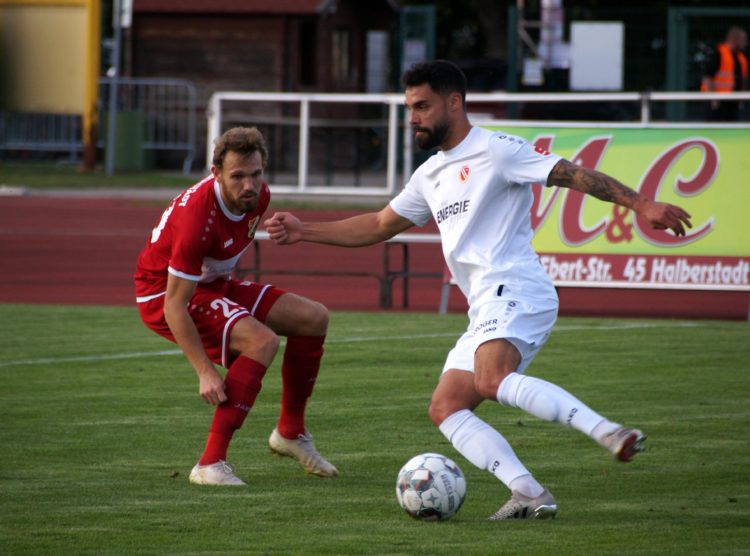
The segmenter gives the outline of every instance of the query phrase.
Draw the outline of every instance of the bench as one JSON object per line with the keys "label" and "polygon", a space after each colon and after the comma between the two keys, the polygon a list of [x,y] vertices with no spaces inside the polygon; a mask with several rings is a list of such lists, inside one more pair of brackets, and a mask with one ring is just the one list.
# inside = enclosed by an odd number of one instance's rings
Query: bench
{"label": "bench", "polygon": [[[440,272],[414,272],[410,268],[409,246],[413,244],[440,244],[440,234],[414,233],[401,233],[383,243],[382,271],[378,273],[352,270],[303,270],[263,268],[261,257],[261,243],[270,239],[267,232],[258,230],[253,243],[252,266],[238,266],[235,270],[235,276],[240,279],[252,274],[254,282],[260,282],[262,275],[287,275],[370,277],[379,280],[379,306],[383,309],[391,309],[393,304],[393,282],[397,279],[402,279],[402,308],[408,308],[409,302],[409,281],[413,278],[441,278],[445,274]],[[393,268],[391,250],[394,246],[401,248],[401,263],[400,268]]]}

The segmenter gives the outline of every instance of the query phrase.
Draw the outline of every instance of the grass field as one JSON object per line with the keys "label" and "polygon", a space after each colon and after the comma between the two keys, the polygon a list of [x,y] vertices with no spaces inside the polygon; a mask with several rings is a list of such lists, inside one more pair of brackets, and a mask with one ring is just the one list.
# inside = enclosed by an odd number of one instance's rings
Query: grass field
{"label": "grass field", "polygon": [[[0,552],[4,554],[400,554],[750,554],[750,327],[747,323],[565,318],[528,372],[560,384],[609,417],[642,428],[649,436],[649,450],[629,465],[615,463],[595,443],[577,433],[494,404],[484,403],[478,414],[505,433],[527,465],[555,494],[560,510],[556,520],[494,523],[484,520],[507,499],[506,487],[459,456],[426,417],[426,407],[445,355],[464,326],[464,317],[455,315],[334,313],[324,366],[307,418],[319,448],[337,465],[342,475],[334,481],[307,476],[290,460],[271,456],[265,443],[277,417],[280,383],[277,364],[269,372],[257,403],[228,454],[248,488],[228,489],[189,486],[187,476],[201,450],[212,411],[200,401],[193,372],[174,346],[145,330],[132,308],[0,305],[0,371],[3,385],[0,472]],[[412,521],[398,508],[394,492],[396,472],[409,457],[424,451],[440,451],[458,461],[467,477],[468,499],[455,519],[437,524]]]}
{"label": "grass field", "polygon": [[140,172],[119,172],[113,175],[107,175],[101,167],[89,172],[82,171],[79,164],[58,164],[47,162],[22,162],[4,161],[0,168],[0,186],[30,187],[36,189],[59,189],[63,188],[92,189],[107,187],[148,188],[184,188],[190,184],[191,178],[183,176],[177,172],[154,171]]}

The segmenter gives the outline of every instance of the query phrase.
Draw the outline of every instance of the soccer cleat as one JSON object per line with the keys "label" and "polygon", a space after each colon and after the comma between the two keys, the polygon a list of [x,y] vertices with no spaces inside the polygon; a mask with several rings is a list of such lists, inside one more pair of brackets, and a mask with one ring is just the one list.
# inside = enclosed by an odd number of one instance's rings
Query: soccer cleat
{"label": "soccer cleat", "polygon": [[601,439],[600,443],[614,455],[617,460],[624,462],[629,462],[637,453],[645,451],[645,444],[646,436],[639,430],[620,427],[618,429],[606,435]]}
{"label": "soccer cleat", "polygon": [[219,460],[218,462],[206,465],[200,465],[196,464],[192,470],[189,477],[189,482],[193,484],[206,485],[241,486],[247,485],[234,474],[234,468],[225,461]]}
{"label": "soccer cleat", "polygon": [[298,461],[307,473],[316,475],[322,477],[334,477],[338,475],[338,470],[321,455],[314,446],[312,436],[306,429],[305,434],[300,434],[297,439],[285,439],[275,427],[269,438],[269,446],[272,452],[278,455],[290,457]]}
{"label": "soccer cleat", "polygon": [[557,512],[557,506],[552,496],[546,488],[538,497],[534,498],[527,497],[517,491],[513,491],[510,500],[497,511],[488,518],[490,521],[513,519],[543,519],[554,518]]}

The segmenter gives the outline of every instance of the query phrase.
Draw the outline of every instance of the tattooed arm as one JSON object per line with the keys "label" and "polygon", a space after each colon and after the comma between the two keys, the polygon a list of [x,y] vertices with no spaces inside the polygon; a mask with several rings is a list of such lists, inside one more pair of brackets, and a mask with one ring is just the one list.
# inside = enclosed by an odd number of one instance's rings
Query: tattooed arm
{"label": "tattooed arm", "polygon": [[611,202],[629,208],[646,219],[653,228],[660,229],[671,229],[677,236],[685,235],[685,226],[692,227],[689,214],[680,207],[666,203],[655,202],[623,184],[614,178],[603,173],[576,165],[567,160],[562,159],[555,165],[548,178],[548,184],[573,189],[592,196],[604,201]]}

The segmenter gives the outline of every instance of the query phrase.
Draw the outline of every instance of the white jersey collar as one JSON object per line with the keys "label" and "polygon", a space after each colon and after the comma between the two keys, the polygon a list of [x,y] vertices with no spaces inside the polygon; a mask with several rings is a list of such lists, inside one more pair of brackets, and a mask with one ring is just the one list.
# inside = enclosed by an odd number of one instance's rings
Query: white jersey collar
{"label": "white jersey collar", "polygon": [[229,210],[226,206],[221,195],[221,190],[218,181],[214,180],[214,190],[217,201],[223,213],[226,217],[232,221],[237,222],[241,221],[245,217],[245,213],[240,215],[236,215]]}

